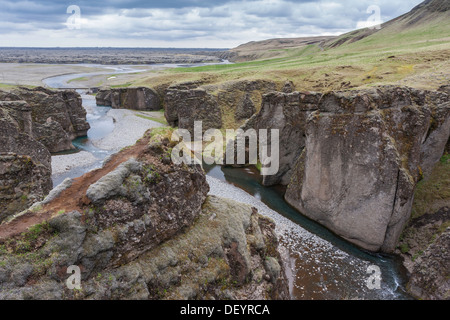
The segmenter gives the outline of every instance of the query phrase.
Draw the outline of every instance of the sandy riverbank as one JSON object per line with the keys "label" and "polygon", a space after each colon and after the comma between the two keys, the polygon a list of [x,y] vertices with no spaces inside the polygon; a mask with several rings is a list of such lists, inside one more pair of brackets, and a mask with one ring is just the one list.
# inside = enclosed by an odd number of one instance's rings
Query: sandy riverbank
{"label": "sandy riverbank", "polygon": [[96,140],[91,140],[94,146],[100,149],[112,151],[118,151],[123,148],[134,144],[137,140],[141,138],[148,129],[163,126],[163,124],[137,116],[142,113],[131,110],[117,109],[111,109],[107,114],[107,116],[112,117],[114,121],[114,130],[104,138]]}
{"label": "sandy riverbank", "polygon": [[[57,183],[68,177],[72,178],[77,177],[88,171],[92,170],[101,166],[105,157],[120,150],[125,147],[135,144],[137,140],[141,138],[148,129],[164,126],[163,124],[136,116],[143,113],[130,110],[116,109],[111,109],[106,116],[114,118],[114,127],[113,131],[102,138],[97,140],[93,139],[91,141],[92,145],[97,149],[92,152],[82,151],[72,154],[52,156],[52,170],[53,180]],[[150,117],[153,114],[149,113]]]}
{"label": "sandy riverbank", "polygon": [[89,166],[96,162],[97,158],[90,153],[85,151],[81,151],[73,154],[52,156],[52,175],[58,175],[64,173],[77,167]]}
{"label": "sandy riverbank", "polygon": [[17,85],[44,86],[42,80],[51,77],[68,74],[73,74],[89,72],[99,72],[105,70],[100,67],[92,67],[77,65],[60,65],[38,64],[3,63],[0,63],[0,84]]}

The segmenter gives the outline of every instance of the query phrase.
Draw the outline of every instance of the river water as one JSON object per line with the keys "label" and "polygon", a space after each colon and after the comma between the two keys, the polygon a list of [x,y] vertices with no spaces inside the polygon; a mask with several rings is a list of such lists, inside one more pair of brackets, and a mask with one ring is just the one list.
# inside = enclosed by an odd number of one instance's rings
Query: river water
{"label": "river water", "polygon": [[[360,249],[335,235],[320,225],[303,216],[285,202],[282,189],[278,187],[262,187],[259,172],[254,168],[232,168],[205,164],[204,167],[211,190],[210,194],[219,196],[250,204],[258,209],[260,213],[273,219],[276,223],[276,231],[280,239],[280,245],[289,282],[292,299],[355,299],[388,300],[411,299],[405,292],[406,274],[399,258],[393,255],[373,254]],[[114,123],[107,113],[110,108],[96,106],[94,97],[80,91],[87,114],[87,119],[91,126],[87,137],[79,138],[74,141],[74,145],[80,150],[88,152],[95,156],[96,162],[87,166],[74,169],[53,177],[54,185],[58,185],[66,178],[74,178],[100,166],[103,160],[113,152],[96,148],[91,141],[108,135],[114,128]],[[68,80],[93,75],[88,73],[58,76],[43,80],[47,85],[54,88],[70,88]],[[136,72],[136,68],[131,70],[128,66],[110,66],[103,74],[123,72]],[[172,65],[165,67],[177,67]]]}

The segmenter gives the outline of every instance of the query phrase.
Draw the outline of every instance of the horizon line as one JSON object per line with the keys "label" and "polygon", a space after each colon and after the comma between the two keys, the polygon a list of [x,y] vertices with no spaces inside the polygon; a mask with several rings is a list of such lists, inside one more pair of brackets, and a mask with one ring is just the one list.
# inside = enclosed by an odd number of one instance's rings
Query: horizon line
{"label": "horizon line", "polygon": [[0,46],[0,49],[188,49],[211,50],[230,50],[231,48],[204,47],[121,47],[103,46],[99,47],[85,46],[87,47],[81,46],[44,46],[40,47],[20,46]]}

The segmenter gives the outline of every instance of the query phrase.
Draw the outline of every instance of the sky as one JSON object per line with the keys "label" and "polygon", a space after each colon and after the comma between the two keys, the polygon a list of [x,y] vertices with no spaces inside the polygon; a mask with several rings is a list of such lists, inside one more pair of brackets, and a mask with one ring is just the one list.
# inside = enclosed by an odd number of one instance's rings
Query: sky
{"label": "sky", "polygon": [[232,48],[247,42],[276,38],[281,38],[328,35],[337,35],[353,30],[387,21],[409,11],[423,0],[298,0],[220,0],[216,1],[198,0],[132,1],[116,0],[108,1],[98,0],[66,1],[46,0],[42,1],[30,0],[22,1],[0,0],[0,47],[162,47],[185,48]]}

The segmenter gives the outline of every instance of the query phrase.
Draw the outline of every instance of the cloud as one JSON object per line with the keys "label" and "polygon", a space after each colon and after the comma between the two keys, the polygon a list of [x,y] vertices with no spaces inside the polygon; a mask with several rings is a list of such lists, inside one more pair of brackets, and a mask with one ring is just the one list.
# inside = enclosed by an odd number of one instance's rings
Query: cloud
{"label": "cloud", "polygon": [[279,37],[293,37],[323,35],[335,35],[369,24],[371,16],[366,10],[373,5],[380,7],[380,20],[386,21],[408,11],[422,0],[348,0],[340,1],[334,0],[304,1],[284,0],[221,0],[217,1],[197,0],[135,1],[114,0],[110,1],[74,1],[81,9],[81,18],[76,21],[79,25],[80,29],[68,29],[69,17],[72,24],[76,17],[65,12],[71,1],[43,0],[45,1],[29,0],[15,2],[11,0],[0,0],[0,46],[159,46],[182,47],[233,47],[248,41]]}

